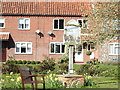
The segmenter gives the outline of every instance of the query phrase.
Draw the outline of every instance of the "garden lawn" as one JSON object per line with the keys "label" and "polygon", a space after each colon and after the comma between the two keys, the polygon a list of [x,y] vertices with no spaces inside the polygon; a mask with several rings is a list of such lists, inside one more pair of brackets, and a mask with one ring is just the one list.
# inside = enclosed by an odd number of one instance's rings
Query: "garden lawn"
{"label": "garden lawn", "polygon": [[96,88],[118,88],[118,78],[116,77],[93,77],[93,81],[97,83],[96,84],[99,86]]}

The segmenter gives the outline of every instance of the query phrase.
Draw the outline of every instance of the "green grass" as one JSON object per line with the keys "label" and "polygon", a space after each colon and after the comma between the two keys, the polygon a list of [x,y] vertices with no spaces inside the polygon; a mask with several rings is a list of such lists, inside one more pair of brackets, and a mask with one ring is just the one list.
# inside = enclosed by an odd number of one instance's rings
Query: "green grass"
{"label": "green grass", "polygon": [[93,81],[99,86],[96,88],[118,88],[118,78],[116,77],[93,77]]}

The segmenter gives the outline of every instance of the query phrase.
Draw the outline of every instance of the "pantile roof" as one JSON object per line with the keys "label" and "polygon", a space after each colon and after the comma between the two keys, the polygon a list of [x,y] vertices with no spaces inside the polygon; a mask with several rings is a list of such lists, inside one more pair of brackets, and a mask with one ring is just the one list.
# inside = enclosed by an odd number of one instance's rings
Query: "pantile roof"
{"label": "pantile roof", "polygon": [[4,15],[7,14],[16,14],[23,15],[21,14],[26,15],[87,15],[91,8],[91,2],[3,2],[1,3],[2,9],[1,8],[0,13]]}
{"label": "pantile roof", "polygon": [[9,38],[9,34],[1,34],[0,32],[0,40],[8,40]]}

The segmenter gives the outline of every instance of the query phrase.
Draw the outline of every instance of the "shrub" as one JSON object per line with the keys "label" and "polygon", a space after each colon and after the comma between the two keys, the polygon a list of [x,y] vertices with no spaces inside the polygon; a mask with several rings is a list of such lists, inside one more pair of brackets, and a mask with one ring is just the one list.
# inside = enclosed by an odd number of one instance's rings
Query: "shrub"
{"label": "shrub", "polygon": [[60,56],[58,60],[60,60],[57,62],[61,64],[62,63],[68,63],[69,62],[69,58],[68,55],[64,54],[65,55]]}
{"label": "shrub", "polygon": [[88,51],[86,51],[86,55],[91,55],[92,53],[90,50]]}
{"label": "shrub", "polygon": [[10,63],[21,64],[39,64],[41,62],[39,61],[32,61],[20,60],[10,60],[6,61],[6,63]]}
{"label": "shrub", "polygon": [[98,68],[99,67],[94,65],[88,64],[83,64],[85,65],[80,65],[80,66],[77,70],[76,68],[76,73],[79,74],[85,75],[83,74],[87,73],[92,76],[98,74],[99,73]]}
{"label": "shrub", "polygon": [[5,63],[7,64],[3,64],[2,67],[2,73],[4,74],[12,72],[14,73],[18,73],[19,72],[18,69],[17,65],[13,63]]}
{"label": "shrub", "polygon": [[92,76],[90,76],[86,74],[84,74],[84,86],[91,86],[96,85],[94,81],[92,80]]}
{"label": "shrub", "polygon": [[106,65],[120,65],[120,63],[118,61],[114,61],[110,60],[112,61],[104,61],[103,64]]}
{"label": "shrub", "polygon": [[27,64],[27,62],[28,61],[24,60],[23,59],[22,64]]}
{"label": "shrub", "polygon": [[87,61],[86,63],[88,64],[97,65],[101,64],[101,62],[97,60],[92,60],[94,61]]}
{"label": "shrub", "polygon": [[2,78],[0,80],[1,84],[1,88],[6,90],[7,89],[8,89],[12,88],[10,89],[15,88],[21,88],[21,78],[19,74],[13,74],[13,72],[9,73],[11,74],[8,74],[4,75],[6,74],[2,75]]}
{"label": "shrub", "polygon": [[56,73],[61,73],[59,74],[66,73],[68,71],[68,67],[69,57],[68,56],[64,54],[65,55],[62,55],[59,59],[58,63],[59,71]]}
{"label": "shrub", "polygon": [[27,64],[31,64],[31,61],[27,61]]}
{"label": "shrub", "polygon": [[40,64],[33,68],[34,70],[35,71],[41,73],[46,74],[48,70],[54,71],[53,70],[55,69],[54,65],[55,67],[55,60],[53,58],[45,57],[45,61],[44,59],[41,63],[39,61]]}
{"label": "shrub", "polygon": [[112,77],[118,77],[119,73],[118,75],[118,66],[116,65],[94,65],[90,64],[86,64],[84,65],[78,65],[80,66],[76,69],[75,70],[77,74],[80,74],[85,75],[83,74],[88,73],[88,75],[95,76],[102,76],[109,77],[107,76]]}
{"label": "shrub", "polygon": [[49,86],[49,88],[63,88],[63,83],[60,81],[59,80],[56,74],[48,74],[46,77],[46,82]]}

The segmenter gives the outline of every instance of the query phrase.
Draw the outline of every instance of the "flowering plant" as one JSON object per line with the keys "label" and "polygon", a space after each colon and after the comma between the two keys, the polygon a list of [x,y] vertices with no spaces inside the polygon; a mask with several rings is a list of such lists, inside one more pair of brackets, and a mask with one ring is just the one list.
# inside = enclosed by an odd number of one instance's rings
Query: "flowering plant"
{"label": "flowering plant", "polygon": [[51,88],[62,88],[63,86],[62,82],[59,81],[57,75],[50,72],[50,69],[47,73],[49,74],[44,78],[46,78],[46,82],[50,87]]}
{"label": "flowering plant", "polygon": [[11,74],[5,74],[1,76],[3,77],[0,77],[0,80],[1,88],[21,88],[21,78],[19,74],[13,74],[13,72],[9,73]]}
{"label": "flowering plant", "polygon": [[91,86],[95,85],[95,84],[92,79],[92,76],[91,76],[86,73],[85,75],[84,73],[84,86]]}

